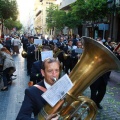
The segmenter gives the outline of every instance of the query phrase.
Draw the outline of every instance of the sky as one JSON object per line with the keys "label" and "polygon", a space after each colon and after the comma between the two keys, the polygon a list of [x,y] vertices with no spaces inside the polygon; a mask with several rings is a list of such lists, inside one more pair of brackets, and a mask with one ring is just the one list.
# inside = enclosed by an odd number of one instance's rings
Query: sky
{"label": "sky", "polygon": [[[28,25],[28,21],[30,17],[30,15],[29,14],[33,12],[34,8],[34,4],[35,0],[16,0],[18,5],[19,12],[20,16],[20,20],[23,25],[23,26],[27,26]],[[63,0],[57,0],[57,4],[58,3]]]}
{"label": "sky", "polygon": [[34,3],[35,0],[17,0],[18,7],[20,15],[20,20],[23,25],[26,25],[27,24],[30,12],[32,12],[33,11]]}

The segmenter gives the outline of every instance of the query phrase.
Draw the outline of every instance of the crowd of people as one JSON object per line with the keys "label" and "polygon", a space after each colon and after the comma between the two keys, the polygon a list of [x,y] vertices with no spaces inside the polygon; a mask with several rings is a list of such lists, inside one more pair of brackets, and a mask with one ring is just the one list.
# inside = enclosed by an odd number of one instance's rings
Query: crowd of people
{"label": "crowd of people", "polygon": [[[30,88],[29,86],[25,91],[25,95],[21,108],[17,117],[16,120],[30,120],[33,112],[34,114],[35,118],[31,118],[34,119],[35,120],[40,111],[46,103],[46,102],[41,96],[42,93],[47,89],[54,84],[54,82],[53,78],[59,79],[61,71],[65,71],[63,72],[69,75],[69,74],[77,63],[82,55],[84,51],[84,47],[82,43],[81,39],[79,35],[74,36],[60,35],[51,39],[49,37],[45,38],[44,36],[41,36],[42,44],[42,46],[35,44],[34,45],[34,40],[39,38],[35,36],[29,36],[25,34],[21,38],[20,40],[18,36],[14,36],[14,39],[10,38],[8,40],[12,39],[9,43],[6,39],[4,44],[2,40],[0,44],[0,49],[1,63],[3,64],[2,68],[3,72],[3,77],[4,87],[0,90],[3,91],[8,90],[8,86],[12,83],[11,77],[15,71],[16,69],[14,62],[14,60],[12,57],[13,54],[19,54],[19,45],[23,44],[23,49],[26,53],[26,57],[25,58],[27,62],[27,73],[30,77],[30,81],[33,84],[29,84]],[[110,72],[106,73],[95,81],[91,86],[90,84],[91,94],[91,98],[96,104],[99,109],[102,109],[102,106],[100,104],[106,92],[106,87],[110,76]],[[115,49],[112,43],[111,38],[108,38],[105,42],[104,40],[103,42],[101,38],[98,38],[97,41],[102,44],[106,46],[109,49],[119,58],[120,58],[120,53],[119,51],[115,51]],[[46,58],[43,62],[41,56],[41,52],[47,51],[51,51],[49,50],[53,50],[53,57],[55,58]],[[45,116],[46,120],[50,120],[54,117],[57,117],[54,119],[58,119],[58,115],[54,114],[52,115]],[[8,61],[10,62],[5,62]]]}
{"label": "crowd of people", "polygon": [[14,35],[16,36],[4,36],[4,39],[1,39],[0,42],[0,71],[3,81],[3,89],[2,87],[1,91],[5,91],[8,90],[8,86],[12,84],[13,76],[15,77],[17,76],[13,74],[16,70],[15,63],[13,58],[12,55],[17,54],[15,55],[19,54],[19,45],[21,45],[21,42],[18,36]]}

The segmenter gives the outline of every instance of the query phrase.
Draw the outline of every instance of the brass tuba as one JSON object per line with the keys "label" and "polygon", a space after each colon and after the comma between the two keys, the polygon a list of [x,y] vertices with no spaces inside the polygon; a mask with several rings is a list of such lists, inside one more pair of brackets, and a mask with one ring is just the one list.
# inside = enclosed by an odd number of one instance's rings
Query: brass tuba
{"label": "brass tuba", "polygon": [[27,58],[27,53],[24,49],[21,53],[21,55],[23,58]]}
{"label": "brass tuba", "polygon": [[[87,111],[87,115],[85,116],[84,120],[95,120],[97,112],[97,108],[94,102],[90,99],[81,95],[84,90],[89,86],[99,77],[105,73],[112,70],[120,70],[120,62],[117,58],[108,48],[94,40],[94,39],[86,37],[82,37],[84,48],[84,52],[76,65],[71,72],[69,76],[73,84],[73,86],[71,90],[66,94],[65,98],[59,101],[53,108],[48,104],[41,110],[38,116],[38,119],[40,120],[44,120],[45,116],[51,114],[55,113],[59,113],[60,117],[60,120],[71,120],[74,118],[75,120],[79,120],[82,119],[82,114],[86,112],[84,111]],[[84,107],[84,109],[80,114],[80,112]]]}

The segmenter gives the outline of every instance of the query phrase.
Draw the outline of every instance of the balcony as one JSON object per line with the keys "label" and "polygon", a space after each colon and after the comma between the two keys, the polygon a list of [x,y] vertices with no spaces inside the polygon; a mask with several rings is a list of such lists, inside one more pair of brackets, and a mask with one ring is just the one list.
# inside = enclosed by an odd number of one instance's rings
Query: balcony
{"label": "balcony", "polygon": [[43,11],[39,10],[36,15],[36,17]]}
{"label": "balcony", "polygon": [[77,0],[62,0],[62,2],[60,4],[60,9],[64,10],[68,10],[69,9],[69,5],[75,2]]}

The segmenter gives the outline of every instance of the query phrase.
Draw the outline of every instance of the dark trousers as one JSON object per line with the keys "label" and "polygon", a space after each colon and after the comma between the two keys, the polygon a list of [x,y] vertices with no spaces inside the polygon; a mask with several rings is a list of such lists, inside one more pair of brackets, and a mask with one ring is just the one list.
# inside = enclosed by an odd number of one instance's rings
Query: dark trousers
{"label": "dark trousers", "polygon": [[13,70],[13,67],[9,67],[11,68],[5,68],[7,69],[3,70],[3,80],[4,86],[7,86],[9,81],[10,81],[10,75],[7,73],[9,73],[12,68]]}
{"label": "dark trousers", "polygon": [[107,81],[107,77],[103,77],[103,76],[99,78],[91,85],[90,84],[91,94],[91,99],[97,104],[99,104],[102,100],[106,92]]}

